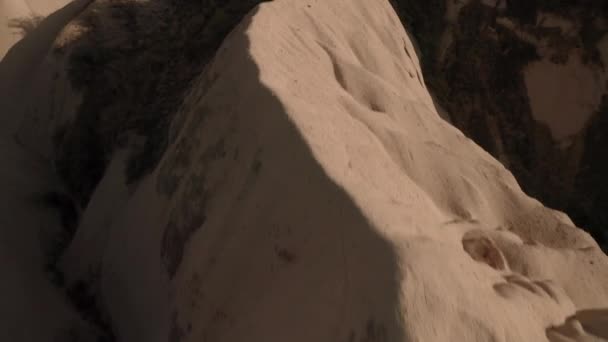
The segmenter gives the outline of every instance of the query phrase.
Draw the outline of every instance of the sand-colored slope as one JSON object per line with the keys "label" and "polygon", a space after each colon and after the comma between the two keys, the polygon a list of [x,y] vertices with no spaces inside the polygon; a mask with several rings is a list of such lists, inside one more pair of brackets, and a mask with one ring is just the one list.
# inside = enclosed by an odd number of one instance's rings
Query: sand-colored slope
{"label": "sand-colored slope", "polygon": [[56,11],[64,6],[74,0],[23,0],[33,12],[39,15],[43,15],[45,16]]}
{"label": "sand-colored slope", "polygon": [[[589,235],[574,227],[565,215],[550,210],[523,194],[510,172],[437,115],[423,81],[413,45],[387,1],[351,0],[310,1],[276,0],[257,9],[228,37],[213,62],[195,85],[173,123],[170,147],[155,173],[143,181],[107,229],[111,231],[102,261],[102,291],[119,336],[126,341],[199,341],[545,341],[577,311],[608,308],[608,260]],[[586,334],[607,337],[600,329],[588,328]]]}
{"label": "sand-colored slope", "polygon": [[[565,215],[550,210],[523,194],[512,175],[488,154],[439,117],[426,90],[413,44],[386,0],[276,0],[256,8],[227,38],[214,60],[195,83],[172,124],[169,147],[155,172],[137,184],[124,185],[122,152],[115,155],[84,213],[76,236],[62,261],[67,278],[95,281],[119,341],[302,341],[595,341],[608,338],[602,327],[608,302],[608,260],[589,235],[574,227]],[[32,163],[33,155],[43,155],[40,141],[49,141],[43,129],[49,121],[45,103],[65,94],[51,91],[47,68],[63,66],[44,54],[48,46],[23,41],[21,51],[34,51],[2,62],[0,73],[22,88],[21,95],[46,94],[38,105],[29,106],[10,83],[1,83],[14,97],[3,97],[2,136],[10,148],[0,154],[8,164],[2,187],[11,198],[54,186],[54,178]],[[29,281],[17,271],[36,269],[31,238],[20,233],[43,224],[45,217],[28,205],[16,202],[1,215],[4,241],[28,240],[27,249],[15,250],[12,242],[0,249],[6,260],[26,260],[30,266],[15,266],[10,282],[3,284],[16,305],[26,302],[16,283]],[[2,310],[2,322],[19,322],[19,329],[10,330],[17,341],[36,340],[16,334],[29,325]],[[18,129],[22,148],[9,141]],[[21,220],[27,223],[22,230],[9,230]]]}

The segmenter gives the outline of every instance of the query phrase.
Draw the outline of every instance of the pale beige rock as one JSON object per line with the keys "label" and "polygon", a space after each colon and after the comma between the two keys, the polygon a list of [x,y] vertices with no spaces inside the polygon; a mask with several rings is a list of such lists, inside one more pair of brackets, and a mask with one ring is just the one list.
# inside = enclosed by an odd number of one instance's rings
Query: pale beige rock
{"label": "pale beige rock", "polygon": [[[414,47],[387,0],[277,0],[261,5],[230,34],[203,75],[193,85],[172,125],[170,145],[157,169],[129,192],[120,176],[121,155],[116,156],[88,208],[77,238],[66,256],[66,269],[78,275],[89,264],[100,265],[100,289],[120,341],[159,341],[303,341],[587,341],[608,340],[602,313],[608,306],[608,258],[588,234],[576,228],[566,216],[546,208],[523,193],[510,172],[438,115],[424,82]],[[22,127],[22,117],[3,118],[12,129]],[[28,147],[37,136],[20,130]],[[102,235],[100,245],[91,242]]]}
{"label": "pale beige rock", "polygon": [[[227,155],[239,154],[237,159],[221,158],[207,165],[190,164],[182,178],[204,176],[209,201],[205,209],[206,221],[190,240],[173,284],[177,302],[177,330],[185,332],[183,340],[243,341],[250,340],[281,341],[548,341],[547,329],[560,325],[578,310],[608,307],[608,260],[588,234],[572,226],[569,219],[546,208],[524,195],[510,173],[462,134],[439,118],[428,94],[416,75],[421,71],[409,39],[386,1],[307,1],[281,0],[263,5],[229,37],[208,72],[218,76],[207,93],[194,96],[184,106],[185,127],[159,169],[161,179],[171,172],[171,157],[190,142],[192,156],[202,155],[223,137]],[[181,207],[190,185],[188,181],[179,186],[171,206]],[[196,117],[205,112],[204,124]]]}

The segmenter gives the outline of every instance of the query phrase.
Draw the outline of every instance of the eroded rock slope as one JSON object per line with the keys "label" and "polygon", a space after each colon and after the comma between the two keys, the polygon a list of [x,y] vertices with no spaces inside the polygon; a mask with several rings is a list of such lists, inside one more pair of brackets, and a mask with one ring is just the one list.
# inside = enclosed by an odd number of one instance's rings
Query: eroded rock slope
{"label": "eroded rock slope", "polygon": [[[222,3],[96,1],[62,30],[23,91],[1,101],[9,126],[1,132],[13,155],[23,159],[12,175],[38,169],[47,182],[14,189],[18,194],[53,193],[52,203],[64,216],[68,237],[52,269],[63,278],[52,290],[67,289],[64,305],[84,319],[70,331],[83,340],[94,334],[123,341],[569,341],[607,341],[604,327],[608,305],[608,259],[590,235],[576,227],[565,214],[552,210],[524,194],[514,177],[504,166],[440,116],[427,89],[414,44],[387,0],[277,0],[260,5],[231,2]],[[37,234],[46,219],[28,202],[18,202],[19,211],[39,220],[19,231]],[[4,234],[19,222],[16,218],[1,227]],[[13,297],[17,287],[3,292]],[[15,341],[25,340],[14,331]]]}

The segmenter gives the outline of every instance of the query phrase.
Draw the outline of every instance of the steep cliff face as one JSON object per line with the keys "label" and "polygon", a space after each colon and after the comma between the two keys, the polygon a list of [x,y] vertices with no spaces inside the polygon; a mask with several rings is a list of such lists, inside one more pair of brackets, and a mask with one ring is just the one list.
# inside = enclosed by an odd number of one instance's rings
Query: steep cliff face
{"label": "steep cliff face", "polygon": [[548,206],[566,211],[575,222],[589,231],[602,243],[606,242],[608,201],[605,183],[595,175],[606,173],[605,153],[606,141],[601,126],[606,114],[606,72],[608,57],[608,3],[601,1],[485,1],[477,0],[463,1],[441,0],[420,2],[394,0],[394,4],[406,26],[411,29],[420,46],[425,76],[437,104],[445,110],[453,123],[511,170],[527,193],[542,200]]}
{"label": "steep cliff face", "polygon": [[[1,158],[7,162],[2,186],[10,190],[1,194],[13,205],[2,208],[0,255],[9,279],[0,292],[11,299],[3,309],[0,328],[14,341],[278,341],[565,341],[605,341],[608,300],[608,259],[590,235],[577,228],[568,217],[523,194],[512,173],[439,115],[427,86],[418,58],[418,49],[387,0],[276,0],[254,8],[258,1],[112,1],[76,2],[50,17],[10,51],[0,65]],[[603,139],[600,120],[590,130],[585,139]],[[498,82],[488,70],[488,87],[513,82],[503,75]],[[524,57],[529,52],[513,38],[512,48]],[[592,182],[599,182],[596,170],[586,169]],[[419,50],[425,62],[429,49],[422,43]],[[515,85],[510,100],[520,99]],[[44,314],[46,306],[61,315]],[[35,292],[45,301],[30,300]]]}

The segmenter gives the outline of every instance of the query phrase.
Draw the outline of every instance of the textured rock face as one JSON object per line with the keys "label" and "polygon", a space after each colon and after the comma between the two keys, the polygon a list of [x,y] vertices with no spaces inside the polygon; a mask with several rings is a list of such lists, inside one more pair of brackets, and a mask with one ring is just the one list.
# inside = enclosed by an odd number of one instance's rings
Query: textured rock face
{"label": "textured rock face", "polygon": [[[21,318],[39,310],[24,296],[35,288],[13,286],[23,279],[17,267],[10,268],[15,281],[2,288],[12,299],[2,313],[12,341],[94,340],[98,338],[130,342],[241,341],[368,341],[607,341],[608,333],[603,326],[608,306],[608,258],[593,239],[562,214],[525,195],[509,170],[439,116],[425,82],[414,43],[387,0],[278,0],[260,5],[236,0],[227,2],[153,1],[96,1],[68,24],[48,48],[11,50],[23,67],[0,80],[0,89],[11,90],[11,97],[1,97],[0,112],[7,113],[0,131],[1,157],[8,161],[5,196],[23,199],[46,193],[46,206],[19,199],[3,211],[0,232],[14,241],[29,240],[29,249],[16,254],[2,238],[1,251],[19,261],[28,260],[37,279],[44,279],[31,236],[49,227],[65,228],[51,265],[56,286],[42,282],[72,323],[59,335],[22,335],[30,322],[9,317],[10,307],[21,307]],[[25,218],[32,218],[24,230],[12,229]],[[39,211],[64,214],[51,219]],[[44,330],[56,332],[60,321]],[[35,32],[26,42],[37,42]]]}
{"label": "textured rock face", "polygon": [[452,1],[439,0],[420,2],[394,0],[394,4],[404,22],[417,39],[422,54],[425,77],[437,104],[443,108],[453,123],[511,170],[527,193],[542,200],[547,205],[567,212],[576,224],[590,231],[602,243],[606,242],[608,202],[605,182],[598,177],[608,171],[604,150],[608,147],[604,122],[607,116],[606,77],[608,50],[608,3],[601,1]]}

